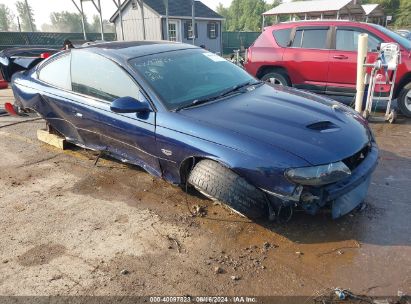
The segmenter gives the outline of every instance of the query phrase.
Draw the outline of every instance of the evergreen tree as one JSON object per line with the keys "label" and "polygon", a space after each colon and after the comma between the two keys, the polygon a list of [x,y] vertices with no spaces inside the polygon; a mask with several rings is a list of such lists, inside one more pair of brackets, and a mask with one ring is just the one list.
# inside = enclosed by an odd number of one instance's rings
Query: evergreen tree
{"label": "evergreen tree", "polygon": [[17,12],[20,18],[21,26],[22,31],[36,31],[36,27],[35,23],[33,10],[31,6],[23,0],[21,0],[16,2],[16,6]]}
{"label": "evergreen tree", "polygon": [[3,4],[0,4],[0,31],[8,31],[13,30],[15,29],[15,25],[13,21],[13,16],[7,6]]}

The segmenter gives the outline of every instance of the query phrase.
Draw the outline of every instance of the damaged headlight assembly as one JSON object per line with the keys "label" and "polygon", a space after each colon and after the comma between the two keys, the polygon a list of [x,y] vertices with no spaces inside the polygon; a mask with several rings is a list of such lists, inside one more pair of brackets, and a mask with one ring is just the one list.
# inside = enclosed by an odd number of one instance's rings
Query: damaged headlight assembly
{"label": "damaged headlight assembly", "polygon": [[341,180],[351,175],[351,171],[343,162],[339,161],[339,162],[332,163],[325,165],[316,166],[310,167],[292,168],[285,171],[285,176],[291,181],[298,184],[304,185],[315,186],[319,186],[333,183]]}

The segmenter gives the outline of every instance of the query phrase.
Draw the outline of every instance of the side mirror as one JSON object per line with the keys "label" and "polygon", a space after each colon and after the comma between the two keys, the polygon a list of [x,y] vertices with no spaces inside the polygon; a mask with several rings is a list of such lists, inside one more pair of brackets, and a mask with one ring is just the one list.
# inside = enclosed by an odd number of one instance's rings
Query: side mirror
{"label": "side mirror", "polygon": [[123,97],[116,99],[112,102],[110,107],[111,111],[112,111],[116,113],[137,113],[150,112],[151,110],[150,106],[145,102],[143,102],[139,101],[134,98],[127,96],[128,97]]}

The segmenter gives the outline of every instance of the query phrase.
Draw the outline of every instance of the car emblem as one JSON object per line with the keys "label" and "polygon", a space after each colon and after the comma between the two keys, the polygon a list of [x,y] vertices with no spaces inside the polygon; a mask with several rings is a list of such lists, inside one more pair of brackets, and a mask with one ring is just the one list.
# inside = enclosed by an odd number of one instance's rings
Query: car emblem
{"label": "car emblem", "polygon": [[172,151],[164,149],[161,149],[162,153],[168,156],[171,156],[172,155]]}

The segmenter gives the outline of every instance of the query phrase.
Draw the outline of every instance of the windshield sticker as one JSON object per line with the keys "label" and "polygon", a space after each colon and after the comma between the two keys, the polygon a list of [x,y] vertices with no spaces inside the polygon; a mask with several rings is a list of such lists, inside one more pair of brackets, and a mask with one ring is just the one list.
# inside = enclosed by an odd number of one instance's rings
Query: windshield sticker
{"label": "windshield sticker", "polygon": [[225,59],[215,54],[211,53],[207,52],[209,53],[203,53],[203,55],[207,57],[213,61],[216,62],[226,61]]}

